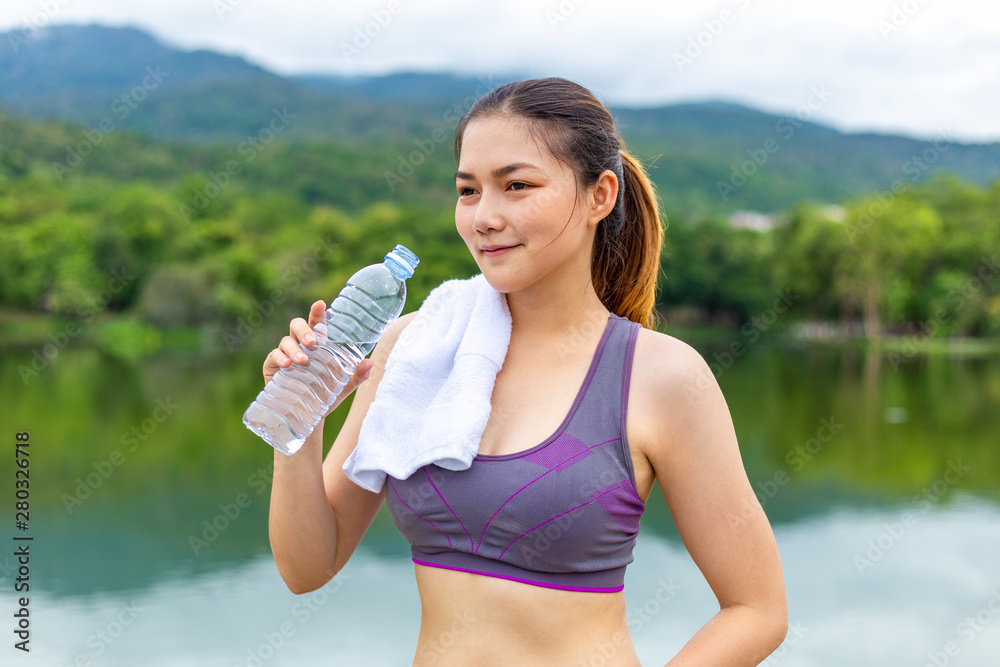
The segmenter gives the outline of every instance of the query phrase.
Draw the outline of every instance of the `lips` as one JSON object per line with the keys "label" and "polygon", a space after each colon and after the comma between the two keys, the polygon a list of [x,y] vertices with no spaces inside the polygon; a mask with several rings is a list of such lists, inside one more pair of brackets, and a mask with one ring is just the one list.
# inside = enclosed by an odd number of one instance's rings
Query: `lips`
{"label": "lips", "polygon": [[493,245],[491,246],[482,246],[480,249],[486,257],[494,257],[502,255],[519,246],[515,245],[509,246]]}

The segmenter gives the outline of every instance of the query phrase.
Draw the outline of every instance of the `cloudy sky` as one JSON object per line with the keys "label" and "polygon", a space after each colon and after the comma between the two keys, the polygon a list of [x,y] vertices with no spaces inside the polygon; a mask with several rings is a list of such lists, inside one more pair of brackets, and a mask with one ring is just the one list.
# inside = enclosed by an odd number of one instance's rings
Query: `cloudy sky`
{"label": "cloudy sky", "polygon": [[884,131],[924,137],[946,136],[973,141],[1000,141],[1000,4],[993,0],[840,0],[833,2],[790,0],[729,0],[696,3],[643,0],[514,0],[476,3],[456,0],[388,0],[340,2],[309,0],[4,0],[0,6],[0,30],[32,29],[50,24],[88,22],[143,27],[168,43],[185,48],[207,48],[241,56],[280,73],[318,72],[372,74],[403,70],[452,71],[477,75],[563,76],[583,82],[611,104],[641,106],[689,100],[726,99],[777,112],[793,112],[809,104],[811,117],[846,131]]}

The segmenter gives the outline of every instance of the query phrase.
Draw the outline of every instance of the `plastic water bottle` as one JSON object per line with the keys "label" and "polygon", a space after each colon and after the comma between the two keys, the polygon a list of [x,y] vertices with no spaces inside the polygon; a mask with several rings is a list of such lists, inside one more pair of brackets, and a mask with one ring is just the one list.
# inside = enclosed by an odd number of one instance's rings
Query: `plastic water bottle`
{"label": "plastic water bottle", "polygon": [[325,319],[313,327],[316,343],[311,348],[300,344],[309,362],[279,369],[243,415],[244,424],[277,450],[290,456],[298,451],[354,373],[358,364],[366,357],[389,326],[399,316],[405,301],[407,280],[419,263],[417,256],[401,244],[386,255],[383,263],[370,265],[356,272],[327,310]]}

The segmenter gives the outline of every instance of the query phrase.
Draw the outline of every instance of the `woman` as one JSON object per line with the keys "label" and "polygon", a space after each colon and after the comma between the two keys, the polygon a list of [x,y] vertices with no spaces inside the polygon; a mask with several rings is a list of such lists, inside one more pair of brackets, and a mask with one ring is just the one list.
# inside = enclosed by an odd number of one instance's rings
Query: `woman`
{"label": "woman", "polygon": [[[667,664],[674,665],[756,665],[780,644],[788,626],[783,578],[774,536],[744,472],[728,407],[705,361],[689,345],[651,329],[661,236],[658,202],[642,166],[627,153],[608,111],[585,88],[559,78],[506,83],[479,100],[462,119],[456,131],[456,226],[488,283],[506,296],[512,322],[510,343],[492,392],[492,409],[474,464],[466,471],[423,470],[456,522],[455,544],[443,529],[427,530],[426,512],[405,503],[407,480],[389,479],[380,493],[372,494],[349,481],[341,468],[354,447],[394,342],[416,313],[397,319],[336,402],[357,389],[357,395],[324,463],[320,426],[295,457],[276,453],[269,526],[272,550],[282,577],[292,592],[303,593],[323,586],[345,565],[385,500],[413,550],[422,614],[414,665],[639,665],[628,630],[622,581],[644,504],[657,480],[686,547],[716,595],[721,609]],[[308,321],[298,318],[262,367],[266,383],[279,368],[306,361],[298,346],[315,344],[310,328],[324,315],[324,302],[313,303]],[[547,502],[518,504],[512,498],[544,477]],[[477,488],[484,498],[505,484],[519,490],[507,495],[511,506],[476,505]],[[527,527],[517,537],[501,536],[492,552],[490,540],[511,523]],[[558,448],[577,448],[569,461],[546,462]],[[545,523],[551,540],[521,540]],[[449,491],[473,478],[471,498]],[[542,471],[523,485],[518,477],[533,466]],[[549,512],[544,523],[517,513]]]}

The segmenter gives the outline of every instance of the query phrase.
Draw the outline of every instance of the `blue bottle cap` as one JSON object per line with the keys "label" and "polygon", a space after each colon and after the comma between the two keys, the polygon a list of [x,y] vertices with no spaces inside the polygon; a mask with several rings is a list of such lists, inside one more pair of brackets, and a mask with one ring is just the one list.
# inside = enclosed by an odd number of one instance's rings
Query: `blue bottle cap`
{"label": "blue bottle cap", "polygon": [[420,260],[415,254],[403,245],[399,244],[385,256],[387,263],[396,265],[405,280],[411,277]]}

